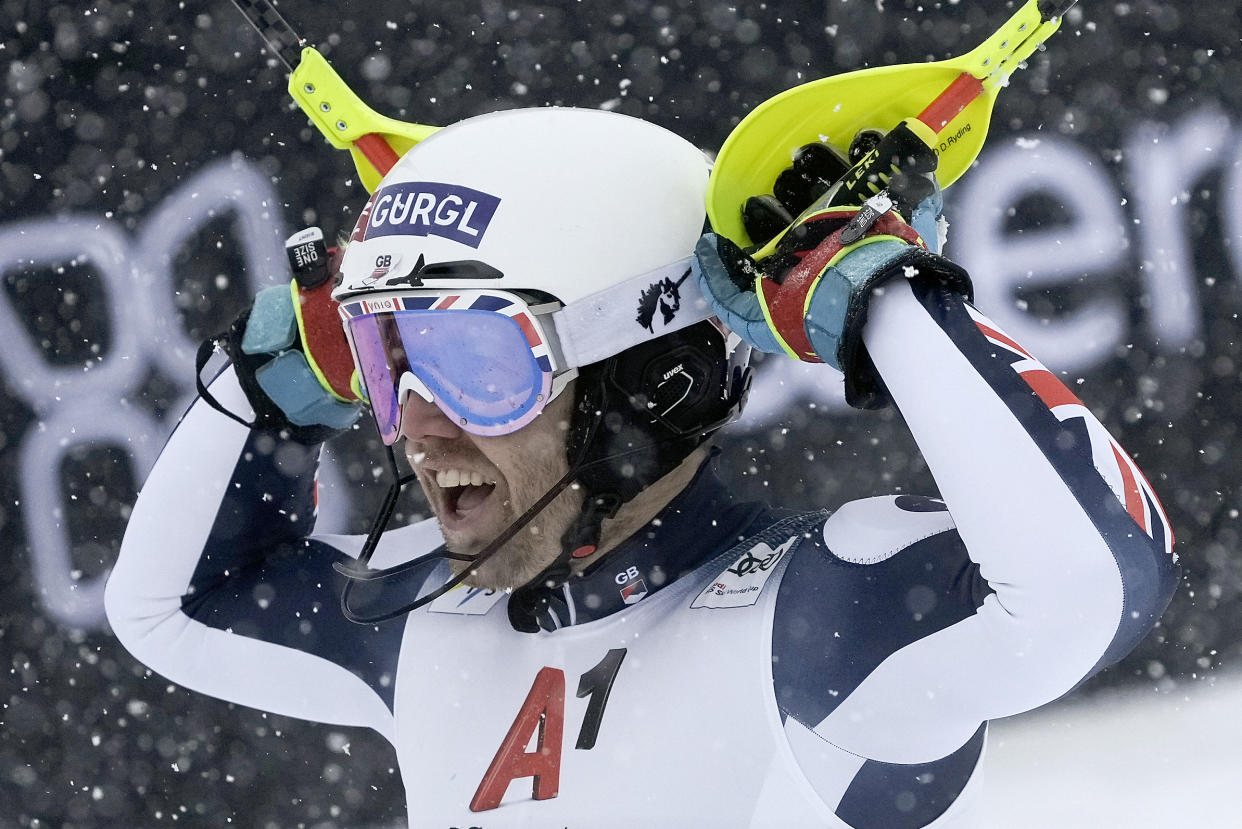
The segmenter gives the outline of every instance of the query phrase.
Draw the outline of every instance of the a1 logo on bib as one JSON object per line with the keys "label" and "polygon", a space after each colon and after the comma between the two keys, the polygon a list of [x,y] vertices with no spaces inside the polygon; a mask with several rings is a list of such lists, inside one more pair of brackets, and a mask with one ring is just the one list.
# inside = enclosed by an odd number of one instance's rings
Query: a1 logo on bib
{"label": "a1 logo on bib", "polygon": [[778,563],[794,548],[800,537],[795,535],[773,550],[766,542],[760,542],[741,555],[692,601],[691,608],[728,608],[754,605],[767,581],[775,570]]}

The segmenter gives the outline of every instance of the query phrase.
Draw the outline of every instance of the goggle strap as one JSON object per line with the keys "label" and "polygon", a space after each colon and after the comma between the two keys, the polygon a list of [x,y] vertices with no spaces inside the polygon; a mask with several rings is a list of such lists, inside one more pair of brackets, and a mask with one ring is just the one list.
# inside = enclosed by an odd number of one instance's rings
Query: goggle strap
{"label": "goggle strap", "polygon": [[691,271],[692,256],[677,261],[613,286],[554,312],[551,317],[567,366],[583,366],[598,362],[639,344],[710,318],[714,313]]}
{"label": "goggle strap", "polygon": [[550,391],[549,402],[556,399],[565,388],[571,380],[576,379],[579,373],[577,368],[570,368],[553,377]]}

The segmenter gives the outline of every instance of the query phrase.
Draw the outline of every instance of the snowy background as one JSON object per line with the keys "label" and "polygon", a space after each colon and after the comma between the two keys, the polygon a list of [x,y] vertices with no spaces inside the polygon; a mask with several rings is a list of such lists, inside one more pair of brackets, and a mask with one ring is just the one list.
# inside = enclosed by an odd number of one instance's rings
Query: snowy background
{"label": "snowy background", "polygon": [[[282,280],[280,240],[305,224],[348,229],[365,198],[346,155],[330,150],[285,96],[283,71],[228,2],[163,3],[0,0],[0,504],[0,549],[9,577],[0,582],[0,827],[389,827],[402,825],[402,794],[389,748],[375,736],[271,717],[196,696],[149,673],[114,642],[103,621],[99,592],[139,484],[192,390],[193,346],[225,325],[260,284]],[[997,725],[989,756],[993,826],[1236,826],[1242,687],[1242,544],[1239,537],[1238,434],[1242,252],[1242,24],[1229,4],[1081,1],[1063,28],[1001,96],[980,164],[948,192],[953,231],[948,252],[974,273],[980,305],[1054,369],[1062,372],[1147,471],[1171,516],[1186,577],[1162,623],[1133,655],[1051,708]],[[793,84],[866,66],[944,58],[969,50],[1011,13],[1002,2],[586,0],[539,5],[435,0],[349,4],[288,0],[280,9],[369,103],[388,115],[440,125],[500,107],[551,104],[604,107],[651,119],[713,149],[747,110]],[[835,506],[854,496],[935,488],[896,415],[849,413],[819,373],[768,360],[743,422],[733,428],[724,460],[748,493],[803,507]],[[361,431],[333,447],[321,525],[360,530],[378,498],[376,445]]]}

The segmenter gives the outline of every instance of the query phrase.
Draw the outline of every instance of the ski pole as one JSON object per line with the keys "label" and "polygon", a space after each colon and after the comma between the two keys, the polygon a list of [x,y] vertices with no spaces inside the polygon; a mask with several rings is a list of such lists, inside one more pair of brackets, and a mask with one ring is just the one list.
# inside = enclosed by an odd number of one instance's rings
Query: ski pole
{"label": "ski pole", "polygon": [[727,137],[713,165],[707,196],[707,209],[714,231],[745,247],[750,241],[742,222],[742,207],[749,197],[768,192],[779,174],[790,165],[794,152],[803,145],[824,141],[844,151],[855,134],[865,129],[890,130],[905,119],[918,119],[936,139],[928,144],[940,156],[936,175],[942,187],[948,187],[966,171],[982,149],[995,100],[1013,72],[1060,26],[1062,16],[1076,0],[1030,0],[978,47],[957,58],[925,64],[908,64],[860,70],[803,84],[771,98],[754,109]]}
{"label": "ski pole", "polygon": [[361,181],[369,192],[373,192],[382,178],[406,151],[435,132],[438,127],[400,121],[381,115],[369,107],[356,95],[322,55],[295,32],[269,0],[232,0],[233,4],[243,13],[273,53],[289,70],[288,92],[333,147],[350,151]]}

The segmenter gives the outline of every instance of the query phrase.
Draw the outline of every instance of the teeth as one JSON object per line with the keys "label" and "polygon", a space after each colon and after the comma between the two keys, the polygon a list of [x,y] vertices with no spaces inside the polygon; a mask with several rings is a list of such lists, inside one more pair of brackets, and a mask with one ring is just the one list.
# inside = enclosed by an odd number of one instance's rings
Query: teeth
{"label": "teeth", "polygon": [[485,483],[495,483],[491,481],[486,481],[482,472],[454,469],[436,470],[435,479],[438,486],[442,488],[450,488],[469,485],[480,486]]}

